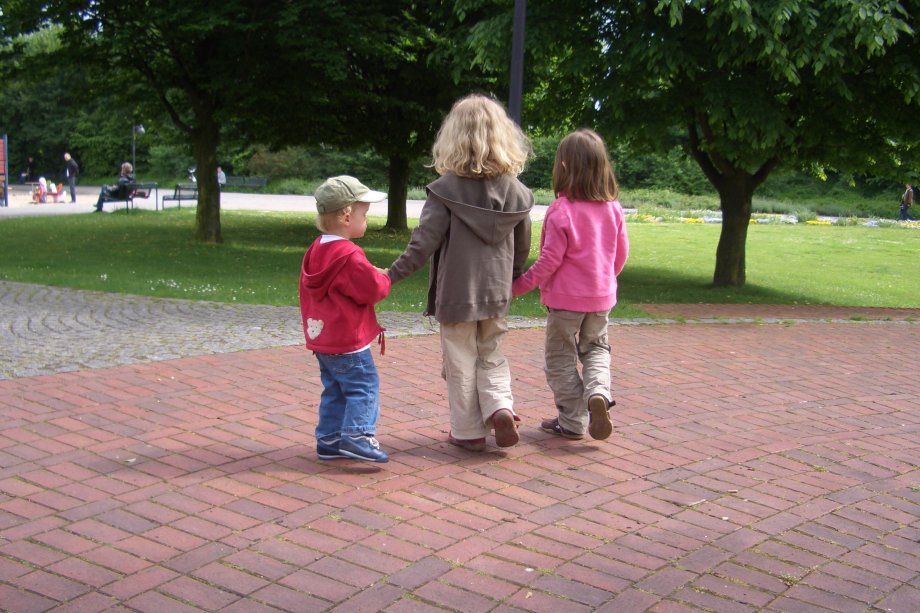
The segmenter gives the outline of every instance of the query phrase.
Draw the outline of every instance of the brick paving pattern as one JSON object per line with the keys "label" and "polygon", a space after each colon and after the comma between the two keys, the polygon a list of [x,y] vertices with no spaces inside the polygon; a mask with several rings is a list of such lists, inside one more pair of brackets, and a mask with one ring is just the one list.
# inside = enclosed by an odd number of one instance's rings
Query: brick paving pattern
{"label": "brick paving pattern", "polygon": [[[80,316],[45,315],[46,335],[20,313],[18,360],[32,375],[8,374],[0,390],[0,610],[17,612],[50,611],[465,611],[767,611],[920,611],[920,387],[916,366],[920,350],[918,312],[851,318],[832,314],[772,323],[767,307],[744,311],[709,307],[692,316],[674,307],[665,316],[717,318],[720,323],[612,325],[615,433],[606,441],[567,441],[539,431],[539,419],[553,414],[542,370],[542,329],[524,327],[508,334],[517,410],[523,419],[519,446],[474,455],[446,444],[448,415],[437,335],[391,337],[385,356],[374,355],[381,373],[382,410],[378,438],[392,459],[385,465],[315,460],[313,434],[320,386],[315,360],[297,341],[286,346],[270,327],[227,333],[270,337],[262,347],[173,347],[182,356],[125,354],[125,363],[109,366],[110,356],[93,363],[28,364],[25,355],[80,354],[76,345],[99,342],[79,335]],[[154,318],[135,302],[142,340],[162,325],[177,334],[164,306]],[[109,346],[131,345],[127,323],[109,334]],[[110,295],[96,307],[124,314],[132,309]],[[59,296],[75,311],[93,296]],[[5,288],[22,299],[36,289]],[[208,331],[192,327],[191,340]]]}

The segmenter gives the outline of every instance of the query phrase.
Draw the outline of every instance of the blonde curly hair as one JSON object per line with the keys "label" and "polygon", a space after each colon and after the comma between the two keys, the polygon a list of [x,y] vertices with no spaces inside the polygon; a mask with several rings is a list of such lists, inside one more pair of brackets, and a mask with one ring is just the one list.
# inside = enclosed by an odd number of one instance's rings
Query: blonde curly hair
{"label": "blonde curly hair", "polygon": [[457,100],[442,123],[432,148],[433,166],[439,175],[451,173],[464,177],[475,178],[488,178],[508,174],[519,175],[532,151],[529,141],[519,127],[512,121],[499,103],[483,95],[473,94]]}

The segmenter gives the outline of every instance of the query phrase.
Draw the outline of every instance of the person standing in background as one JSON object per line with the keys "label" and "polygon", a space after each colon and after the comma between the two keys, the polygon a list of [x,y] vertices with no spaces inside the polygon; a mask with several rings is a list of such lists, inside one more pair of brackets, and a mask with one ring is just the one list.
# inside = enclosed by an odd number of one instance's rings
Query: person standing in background
{"label": "person standing in background", "polygon": [[34,158],[30,156],[27,161],[26,170],[26,182],[36,182],[36,166]]}
{"label": "person standing in background", "polygon": [[79,174],[79,167],[76,161],[72,157],[68,151],[64,153],[65,166],[64,173],[70,190],[71,198],[71,203],[76,203],[76,181]]}
{"label": "person standing in background", "polygon": [[913,203],[914,199],[914,194],[912,185],[908,183],[901,199],[899,215],[898,220],[908,221],[914,219],[909,214],[909,210]]}

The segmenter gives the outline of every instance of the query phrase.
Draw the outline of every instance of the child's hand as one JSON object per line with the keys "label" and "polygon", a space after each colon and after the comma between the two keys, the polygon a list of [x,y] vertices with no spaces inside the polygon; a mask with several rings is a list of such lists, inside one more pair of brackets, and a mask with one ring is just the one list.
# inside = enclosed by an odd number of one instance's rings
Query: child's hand
{"label": "child's hand", "polygon": [[379,272],[383,274],[388,275],[388,269],[386,269],[380,268],[375,266],[374,268]]}

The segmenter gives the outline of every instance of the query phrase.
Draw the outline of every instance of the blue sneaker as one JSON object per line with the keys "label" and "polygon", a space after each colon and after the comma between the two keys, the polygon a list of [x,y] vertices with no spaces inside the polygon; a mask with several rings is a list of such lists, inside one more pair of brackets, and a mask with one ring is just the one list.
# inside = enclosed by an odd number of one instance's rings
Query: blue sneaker
{"label": "blue sneaker", "polygon": [[381,449],[378,441],[372,435],[360,435],[355,437],[351,436],[345,436],[340,439],[338,452],[343,455],[355,459],[381,463],[388,462],[389,458],[388,454]]}
{"label": "blue sneaker", "polygon": [[345,455],[340,451],[339,446],[340,440],[338,439],[324,441],[318,439],[316,446],[317,457],[322,460],[349,459],[350,456]]}

